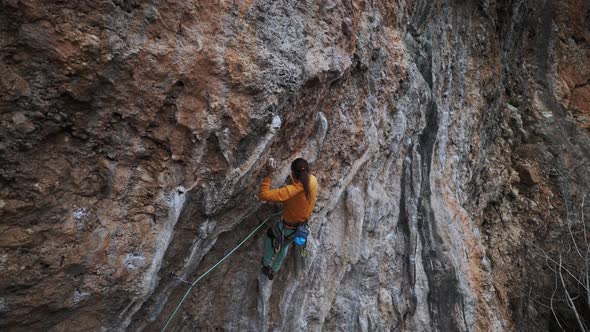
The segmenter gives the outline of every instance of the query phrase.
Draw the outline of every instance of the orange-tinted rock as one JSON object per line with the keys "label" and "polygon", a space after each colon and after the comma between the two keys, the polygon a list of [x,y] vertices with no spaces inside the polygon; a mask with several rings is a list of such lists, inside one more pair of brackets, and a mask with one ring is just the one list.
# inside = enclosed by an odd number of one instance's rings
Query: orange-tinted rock
{"label": "orange-tinted rock", "polygon": [[188,288],[177,277],[192,281],[216,263],[274,210],[272,205],[263,205],[256,199],[266,160],[272,156],[279,163],[273,187],[288,177],[293,158],[307,157],[321,187],[311,226],[310,256],[302,260],[294,249],[271,284],[259,272],[264,229],[196,285],[173,322],[170,330],[291,331],[302,330],[507,331],[549,325],[553,316],[543,301],[552,295],[554,278],[541,252],[560,253],[564,225],[580,226],[578,208],[587,196],[590,61],[585,0],[552,1],[282,1],[184,1],[148,2],[120,0],[72,3],[19,0],[0,3],[0,330],[160,330]]}
{"label": "orange-tinted rock", "polygon": [[579,123],[581,128],[590,129],[590,84],[582,87],[574,89],[573,94],[571,100],[571,105],[574,112],[574,116]]}

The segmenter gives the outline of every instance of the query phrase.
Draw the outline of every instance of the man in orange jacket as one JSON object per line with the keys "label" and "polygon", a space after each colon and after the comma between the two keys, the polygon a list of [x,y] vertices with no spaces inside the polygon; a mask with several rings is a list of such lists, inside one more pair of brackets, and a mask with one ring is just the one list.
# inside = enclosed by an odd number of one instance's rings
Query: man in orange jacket
{"label": "man in orange jacket", "polygon": [[274,172],[274,166],[272,161],[267,168],[268,173],[261,185],[259,195],[260,200],[278,202],[282,203],[284,208],[283,215],[283,219],[269,230],[265,239],[264,254],[262,264],[262,271],[271,280],[279,269],[288,252],[289,247],[293,241],[293,236],[300,225],[306,224],[311,216],[316,201],[318,186],[317,178],[311,174],[308,162],[302,158],[296,158],[291,165],[291,184],[277,189],[270,189],[271,177]]}

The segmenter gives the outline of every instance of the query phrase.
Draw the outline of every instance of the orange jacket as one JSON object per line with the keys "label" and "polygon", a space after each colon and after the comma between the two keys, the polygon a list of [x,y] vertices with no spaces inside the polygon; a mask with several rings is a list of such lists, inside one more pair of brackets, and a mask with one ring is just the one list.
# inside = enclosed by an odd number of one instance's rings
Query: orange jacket
{"label": "orange jacket", "polygon": [[311,198],[310,202],[307,201],[302,182],[299,182],[276,189],[270,190],[271,177],[266,177],[263,181],[260,188],[259,197],[261,200],[277,202],[283,203],[284,208],[283,217],[285,221],[293,223],[303,222],[310,219],[316,201],[318,186],[317,178],[311,174],[309,178],[310,184],[310,194]]}

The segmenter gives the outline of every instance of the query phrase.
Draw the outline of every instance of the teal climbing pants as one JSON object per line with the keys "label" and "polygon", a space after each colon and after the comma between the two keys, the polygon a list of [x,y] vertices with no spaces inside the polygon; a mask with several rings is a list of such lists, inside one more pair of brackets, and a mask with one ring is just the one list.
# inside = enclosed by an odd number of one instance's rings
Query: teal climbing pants
{"label": "teal climbing pants", "polygon": [[287,255],[290,246],[293,241],[294,236],[293,238],[292,234],[296,232],[296,229],[289,229],[285,227],[282,221],[279,223],[279,227],[283,232],[285,239],[276,255],[272,243],[272,238],[266,235],[264,243],[264,252],[262,264],[265,266],[271,266],[273,271],[276,272],[279,270],[283,261]]}

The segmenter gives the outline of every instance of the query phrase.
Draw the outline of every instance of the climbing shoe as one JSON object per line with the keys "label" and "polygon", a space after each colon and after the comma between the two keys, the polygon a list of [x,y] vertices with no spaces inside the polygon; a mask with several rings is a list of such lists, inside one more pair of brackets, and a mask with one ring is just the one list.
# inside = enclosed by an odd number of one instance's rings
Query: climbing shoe
{"label": "climbing shoe", "polygon": [[273,280],[274,275],[273,271],[270,266],[262,266],[262,272],[267,276],[269,280]]}

